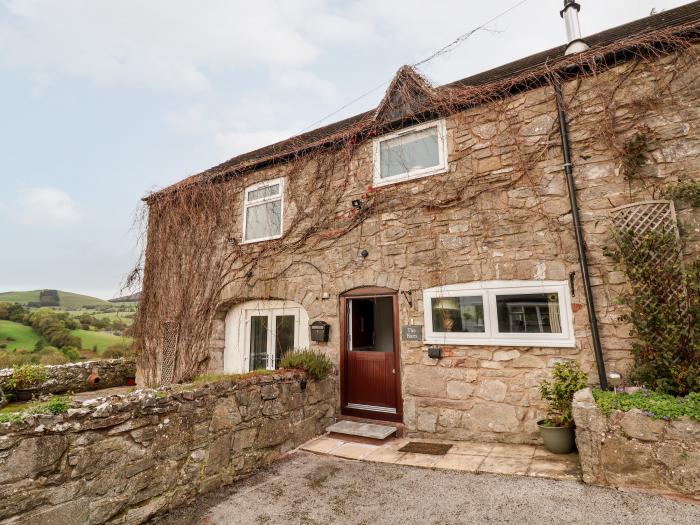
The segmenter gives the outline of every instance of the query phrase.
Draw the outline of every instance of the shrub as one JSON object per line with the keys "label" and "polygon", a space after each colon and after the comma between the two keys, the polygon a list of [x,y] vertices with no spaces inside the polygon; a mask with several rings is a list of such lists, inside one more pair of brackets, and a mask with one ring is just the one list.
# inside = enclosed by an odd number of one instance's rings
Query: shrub
{"label": "shrub", "polygon": [[573,394],[587,386],[587,375],[581,368],[579,363],[575,361],[566,361],[555,364],[553,371],[553,381],[542,380],[540,384],[540,396],[549,403],[547,417],[544,423],[550,426],[572,426],[573,420],[572,409]]}
{"label": "shrub", "polygon": [[72,347],[65,347],[61,349],[61,351],[66,358],[71,362],[74,362],[80,360],[80,356],[81,357],[79,352],[76,348]]}
{"label": "shrub", "polygon": [[55,365],[66,364],[69,360],[62,352],[62,351],[56,348],[51,346],[46,346],[42,351],[38,353],[39,357],[39,363],[43,365]]}
{"label": "shrub", "polygon": [[46,379],[46,371],[43,366],[34,364],[23,364],[25,365],[13,366],[13,374],[8,381],[8,386],[14,390],[21,389],[29,389],[41,385]]}
{"label": "shrub", "polygon": [[23,420],[23,415],[20,413],[0,413],[0,424],[3,423],[9,423],[18,422]]}
{"label": "shrub", "polygon": [[117,345],[112,345],[106,348],[102,354],[102,357],[107,358],[118,358],[129,357],[134,356],[133,347],[128,345],[116,344]]}
{"label": "shrub", "polygon": [[692,393],[683,398],[675,397],[671,395],[659,392],[655,392],[644,389],[631,394],[606,391],[594,388],[593,395],[597,405],[605,415],[609,416],[612,410],[628,411],[632,409],[640,409],[647,415],[655,419],[676,419],[683,416],[687,416],[700,422],[700,393]]}
{"label": "shrub", "polygon": [[63,396],[53,396],[47,401],[35,404],[29,408],[26,412],[30,414],[51,414],[55,415],[59,414],[66,413],[70,407],[70,398]]}
{"label": "shrub", "polygon": [[333,367],[332,363],[326,355],[319,352],[315,352],[307,350],[297,350],[286,353],[281,359],[280,364],[280,368],[300,369],[304,370],[309,376],[317,380],[325,378],[331,371]]}

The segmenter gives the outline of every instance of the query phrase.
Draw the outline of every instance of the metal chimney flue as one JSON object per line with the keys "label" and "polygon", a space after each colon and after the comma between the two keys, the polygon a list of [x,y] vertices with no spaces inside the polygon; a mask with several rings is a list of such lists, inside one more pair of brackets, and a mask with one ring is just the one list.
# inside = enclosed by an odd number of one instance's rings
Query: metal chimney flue
{"label": "metal chimney flue", "polygon": [[564,7],[559,15],[564,19],[565,23],[567,39],[567,47],[564,55],[569,55],[579,53],[588,50],[589,46],[581,39],[581,34],[578,15],[581,5],[574,0],[564,0]]}

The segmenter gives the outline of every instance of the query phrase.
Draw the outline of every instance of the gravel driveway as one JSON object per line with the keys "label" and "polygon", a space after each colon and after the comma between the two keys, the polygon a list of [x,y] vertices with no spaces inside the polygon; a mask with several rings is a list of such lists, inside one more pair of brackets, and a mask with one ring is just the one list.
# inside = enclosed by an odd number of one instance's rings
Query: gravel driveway
{"label": "gravel driveway", "polygon": [[299,451],[248,479],[201,498],[192,505],[156,520],[157,525],[224,524],[374,525],[515,523],[519,524],[566,523],[595,524],[700,524],[700,506],[648,495],[588,486],[575,482],[466,473],[346,460]]}

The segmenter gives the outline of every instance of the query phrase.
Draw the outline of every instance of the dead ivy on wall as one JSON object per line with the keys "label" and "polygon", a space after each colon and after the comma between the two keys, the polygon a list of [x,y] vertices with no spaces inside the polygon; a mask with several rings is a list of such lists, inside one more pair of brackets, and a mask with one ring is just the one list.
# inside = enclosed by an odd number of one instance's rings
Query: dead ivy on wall
{"label": "dead ivy on wall", "polygon": [[[160,383],[163,324],[172,321],[177,327],[174,382],[186,380],[206,370],[213,321],[224,306],[224,292],[233,287],[241,291],[237,300],[260,298],[260,290],[290,269],[289,256],[302,263],[310,251],[352,247],[361,236],[363,224],[386,213],[405,209],[409,198],[424,213],[473,206],[484,192],[517,187],[530,188],[537,197],[532,214],[548,224],[549,242],[562,247],[561,235],[571,233],[547,211],[547,197],[539,189],[539,164],[560,156],[557,120],[553,118],[546,132],[532,141],[520,133],[530,118],[511,105],[515,95],[538,87],[551,91],[553,82],[559,82],[573,64],[580,70],[579,77],[567,79],[571,128],[585,115],[589,104],[601,105],[606,116],[594,140],[602,141],[619,162],[623,162],[629,125],[654,107],[664,103],[676,80],[673,67],[658,65],[659,58],[670,57],[679,64],[697,64],[693,45],[681,35],[689,32],[689,28],[677,28],[622,40],[613,46],[557,60],[540,68],[485,85],[474,86],[454,84],[431,90],[417,72],[403,69],[389,89],[395,98],[383,101],[381,116],[368,114],[314,143],[297,137],[290,140],[284,150],[266,160],[267,167],[286,180],[284,235],[279,241],[242,245],[232,235],[238,215],[233,212],[245,186],[257,181],[252,161],[235,166],[223,165],[150,196],[142,224],[148,240],[142,261],[131,274],[126,285],[143,290],[133,334],[139,351],[139,367],[147,384]],[[405,123],[418,123],[486,105],[498,131],[490,147],[508,156],[512,171],[474,177],[468,151],[455,151],[450,160],[451,171],[416,196],[408,183],[378,189],[364,186],[356,177],[371,139]],[[643,68],[650,75],[653,88],[631,101],[620,100],[615,94]],[[622,49],[635,54],[635,60],[625,62],[619,74],[603,74],[613,66],[600,59]],[[577,94],[584,82],[595,83],[595,100],[578,101]],[[340,268],[340,261],[331,260],[334,275],[352,270],[352,259]],[[553,94],[543,105],[542,113],[556,116]],[[361,210],[348,206],[351,198],[361,198]],[[435,273],[440,271],[440,259],[436,256]],[[283,267],[276,262],[286,255]],[[245,295],[255,288],[256,297]]]}

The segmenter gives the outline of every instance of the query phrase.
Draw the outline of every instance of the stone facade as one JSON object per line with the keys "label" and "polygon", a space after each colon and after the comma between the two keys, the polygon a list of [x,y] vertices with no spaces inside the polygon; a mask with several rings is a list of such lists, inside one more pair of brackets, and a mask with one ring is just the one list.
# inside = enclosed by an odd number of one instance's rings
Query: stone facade
{"label": "stone facade", "polygon": [[[208,366],[211,372],[223,370],[225,315],[234,304],[253,299],[292,300],[304,306],[311,322],[321,320],[330,323],[330,343],[312,343],[312,349],[324,351],[338,364],[340,342],[339,295],[360,286],[384,286],[399,291],[399,325],[423,325],[423,288],[488,280],[571,280],[573,321],[576,345],[572,348],[443,345],[443,359],[429,359],[426,345],[419,341],[400,341],[403,420],[409,435],[526,443],[539,441],[536,423],[544,414],[537,386],[559,359],[579,359],[594,383],[597,377],[561,153],[554,89],[548,85],[446,116],[448,172],[373,189],[373,157],[371,140],[359,145],[348,162],[334,170],[329,190],[317,187],[313,169],[292,173],[285,163],[244,173],[218,185],[226,195],[228,223],[221,226],[221,256],[233,250],[226,238],[242,239],[244,187],[268,179],[286,176],[284,225],[299,219],[306,225],[314,220],[310,208],[321,195],[343,194],[333,213],[340,218],[352,212],[351,201],[371,195],[381,202],[381,212],[370,211],[362,224],[337,238],[320,234],[294,246],[294,250],[264,256],[250,273],[247,266],[229,277],[212,330]],[[625,286],[624,276],[604,252],[611,241],[609,213],[613,207],[658,197],[662,188],[680,179],[700,179],[700,83],[695,67],[680,67],[674,54],[652,62],[631,61],[589,77],[569,81],[563,85],[569,113],[574,171],[606,366],[625,373],[631,361],[629,325],[619,321],[624,309],[615,301]],[[648,161],[642,168],[644,181],[628,181],[621,172],[620,145],[646,127],[654,132]],[[693,209],[679,209],[679,221],[690,224],[688,246],[697,246],[699,216]],[[234,248],[250,255],[267,243],[240,244]],[[609,122],[615,139],[605,134]]]}
{"label": "stone facade", "polygon": [[700,500],[700,422],[685,417],[670,421],[652,419],[636,408],[628,412],[613,410],[607,419],[596,406],[590,389],[586,389],[575,394],[573,412],[576,425],[576,439],[583,475],[584,482],[599,485],[627,488],[637,488],[664,493],[678,493]]}
{"label": "stone facade", "polygon": [[143,523],[155,514],[189,503],[199,494],[229,483],[276,459],[281,455],[322,432],[334,414],[335,379],[330,377],[320,381],[307,380],[302,372],[289,372],[253,377],[235,382],[223,381],[199,386],[179,385],[177,389],[164,388],[87,401],[59,416],[28,416],[23,423],[0,423],[0,524],[89,524],[108,523],[131,524]]}
{"label": "stone facade", "polygon": [[[48,394],[58,394],[68,392],[80,392],[104,388],[123,386],[127,384],[127,378],[134,378],[136,374],[136,364],[134,359],[107,359],[109,360],[91,361],[58,365],[49,365],[45,366],[47,378],[43,385],[39,388],[39,393]],[[12,369],[0,369],[0,390],[4,389],[9,391],[7,383],[12,374]],[[93,371],[99,376],[99,382],[93,385],[88,383],[88,379]]]}

